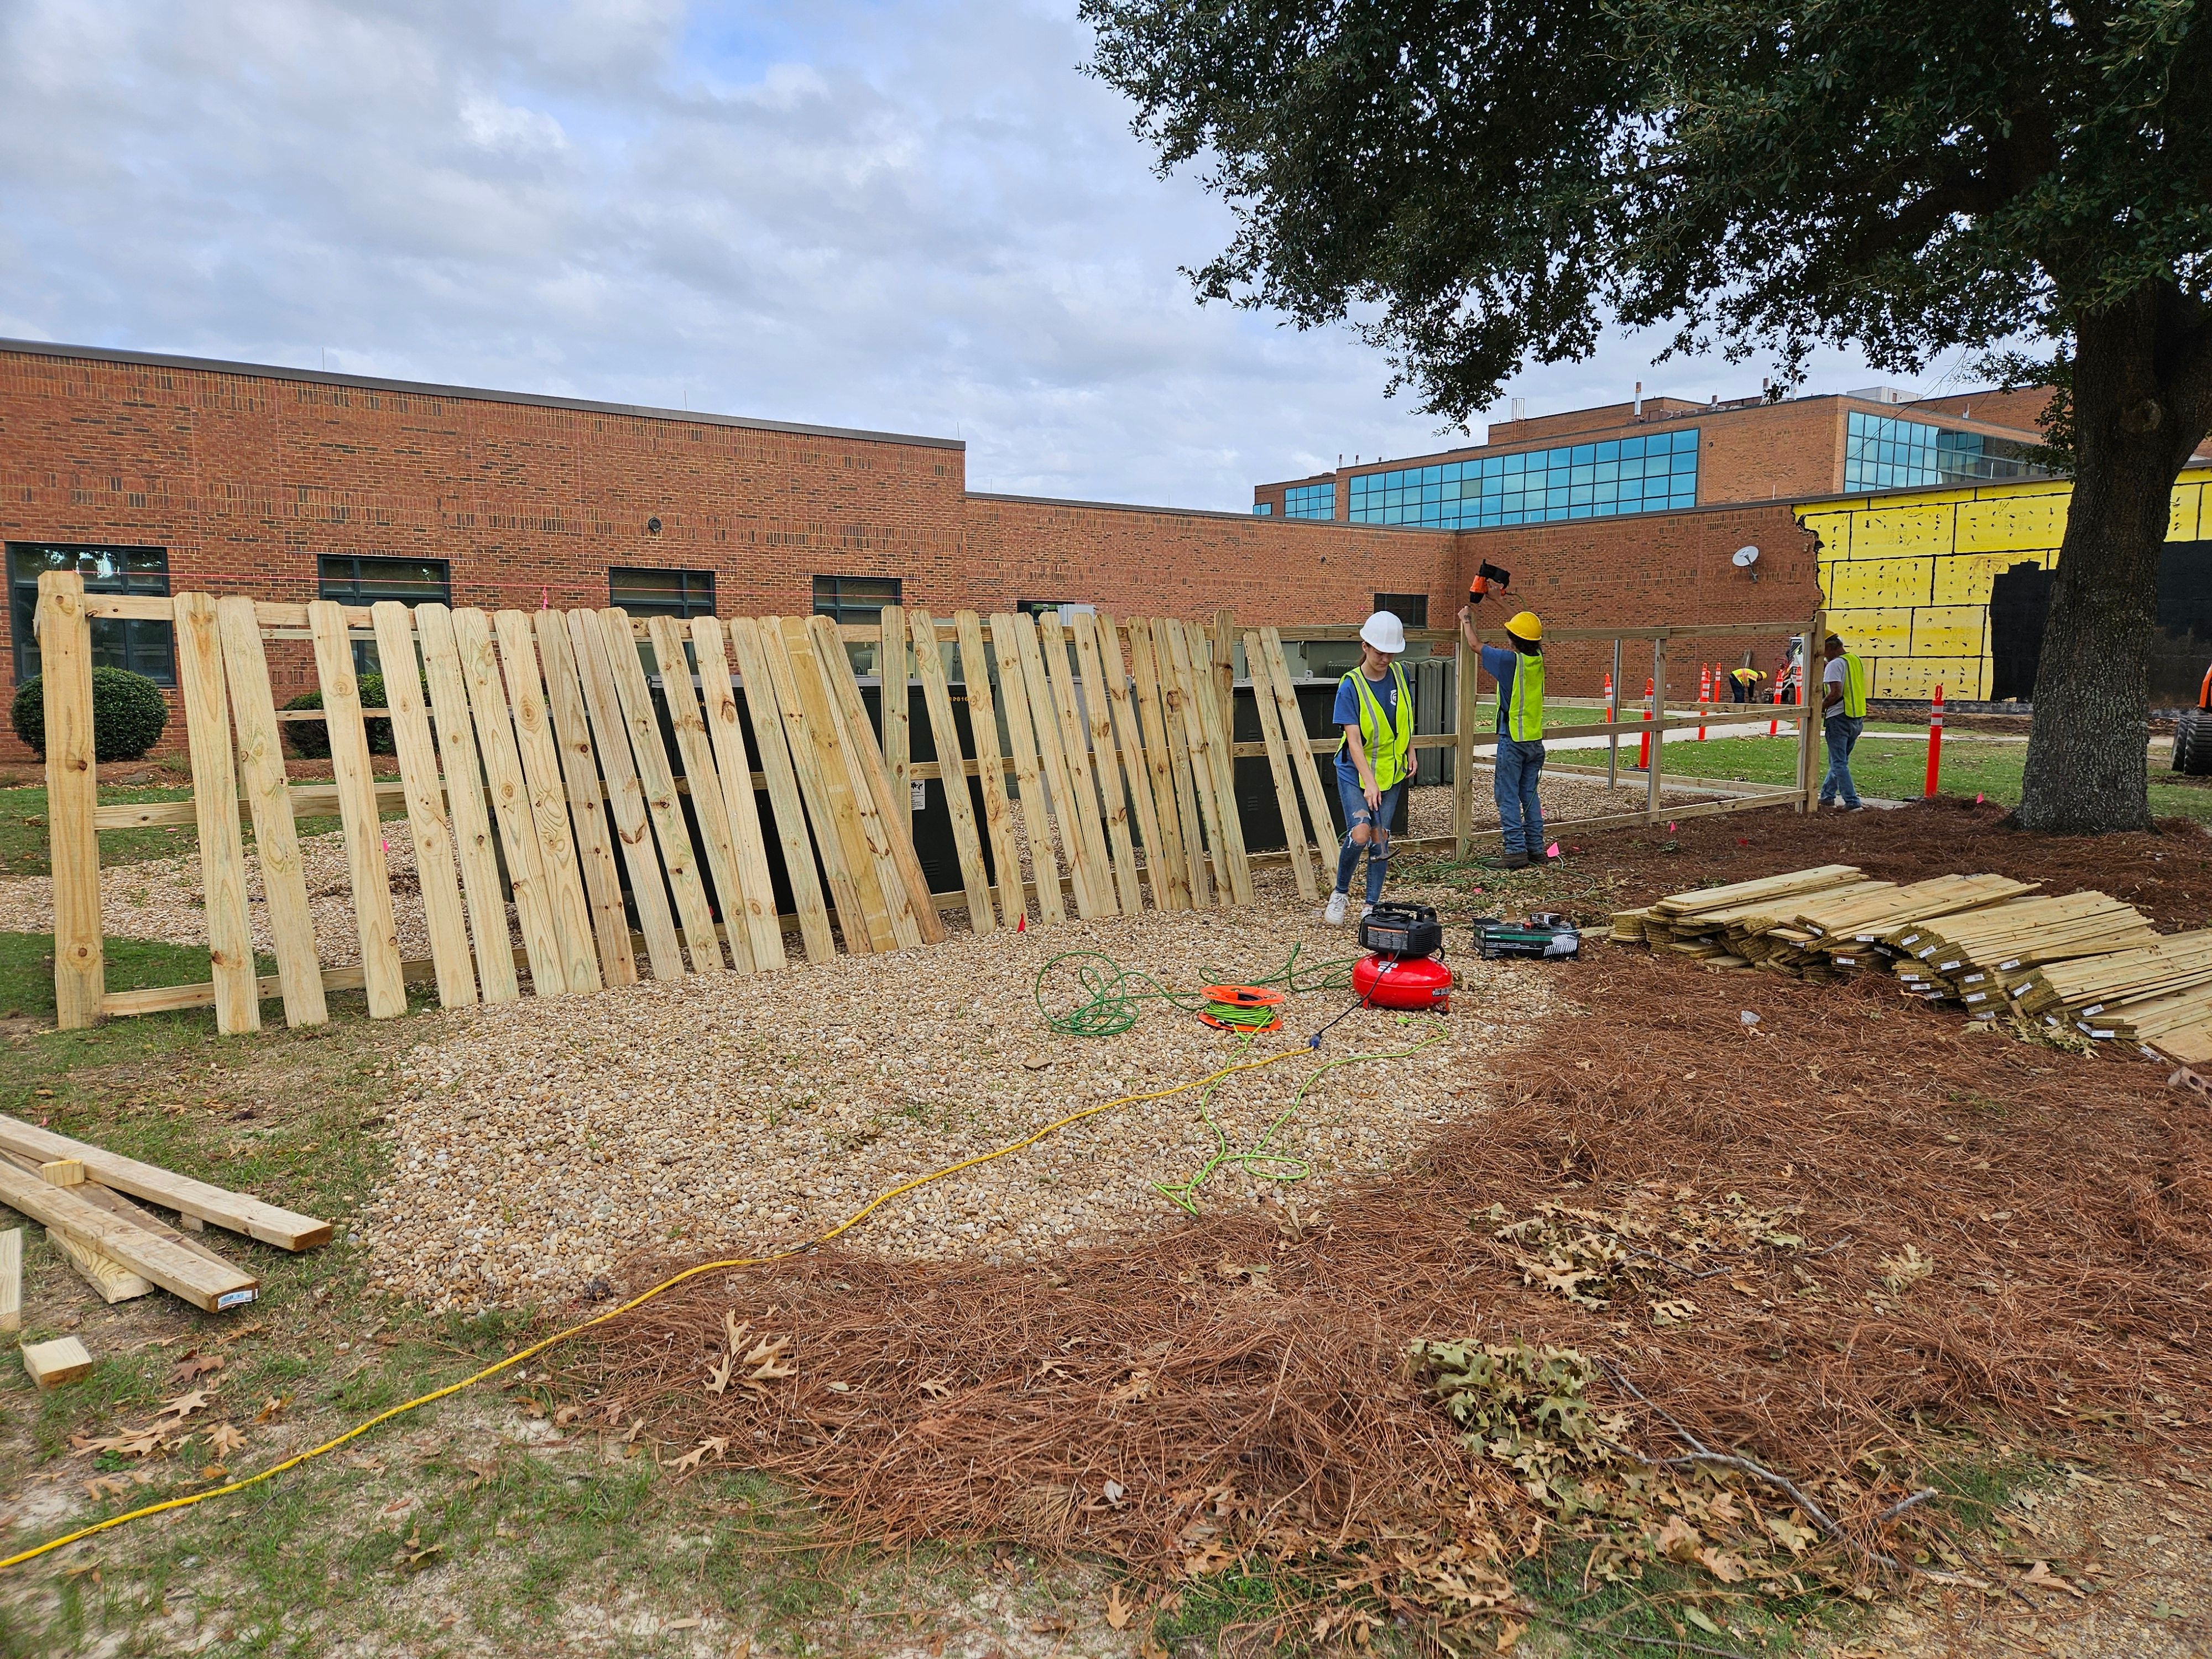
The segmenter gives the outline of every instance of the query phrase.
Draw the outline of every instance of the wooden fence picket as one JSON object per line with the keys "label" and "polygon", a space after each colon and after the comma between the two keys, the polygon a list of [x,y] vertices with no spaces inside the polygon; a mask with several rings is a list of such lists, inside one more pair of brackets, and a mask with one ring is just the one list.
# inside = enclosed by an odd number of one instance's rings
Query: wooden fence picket
{"label": "wooden fence picket", "polygon": [[564,981],[569,993],[586,993],[601,989],[605,982],[596,949],[594,925],[583,886],[567,794],[530,617],[518,610],[503,610],[493,617],[515,738],[527,792],[531,825],[535,830],[539,864],[561,949]]}
{"label": "wooden fence picket", "polygon": [[[647,785],[635,757],[605,628],[598,612],[582,608],[567,614],[567,627],[604,777],[607,805],[624,865],[630,875],[630,890],[654,978],[669,981],[688,972],[670,898],[670,884],[656,847]],[[635,660],[626,634],[613,645]]]}
{"label": "wooden fence picket", "polygon": [[[497,848],[489,813],[459,645],[449,610],[441,604],[426,603],[415,606],[414,617],[429,688],[437,740],[444,769],[447,807],[475,951],[477,975],[486,1002],[512,1001],[520,996],[505,892],[499,873]],[[259,656],[258,635],[252,648]]]}
{"label": "wooden fence picket", "polygon": [[621,887],[621,877],[602,793],[602,780],[567,613],[543,609],[533,618],[561,769],[598,956],[605,985],[629,985],[637,982],[638,975]]}
{"label": "wooden fence picket", "polygon": [[969,711],[971,736],[985,806],[983,828],[998,879],[1000,920],[1010,927],[1027,909],[1020,870],[1019,850],[1012,828],[1011,804],[1006,788],[1005,757],[999,742],[997,703],[991,689],[991,665],[984,645],[980,619],[975,611],[963,610],[954,615],[963,690]]}
{"label": "wooden fence picket", "polygon": [[[781,968],[788,962],[775,909],[774,891],[755,788],[720,621],[710,615],[690,619],[690,635],[696,655],[705,721],[737,854],[743,901],[741,919],[725,918],[727,926],[744,926],[754,965],[762,969]],[[797,876],[793,873],[793,901],[803,909]],[[809,882],[812,878],[811,853],[802,860]],[[821,903],[817,888],[813,902]]]}
{"label": "wooden fence picket", "polygon": [[406,606],[387,600],[370,607],[380,662],[386,665],[385,682],[395,751],[400,768],[417,878],[441,1007],[456,1007],[477,1002],[477,981],[455,863],[448,812],[421,678],[414,670],[416,653],[413,626]]}
{"label": "wooden fence picket", "polygon": [[206,593],[186,593],[175,599],[174,654],[180,698],[185,708],[202,872],[203,907],[209,934],[217,1030],[225,1034],[260,1029],[258,979],[246,889],[246,866],[216,602]]}
{"label": "wooden fence picket", "polygon": [[979,933],[994,931],[996,921],[966,773],[963,755],[943,658],[929,611],[918,609],[909,613],[919,678],[921,683],[948,814],[972,929]]}
{"label": "wooden fence picket", "polygon": [[[826,962],[835,956],[834,935],[817,865],[816,844],[830,836],[826,825],[810,836],[800,776],[758,626],[753,618],[732,617],[726,623],[731,653],[744,684],[747,710],[759,751],[774,822],[800,924],[803,945],[810,962]],[[825,844],[823,855],[830,857],[831,849]]]}
{"label": "wooden fence picket", "polygon": [[346,623],[338,604],[319,599],[307,604],[307,620],[313,640],[345,843],[368,1007],[372,1018],[392,1018],[407,1011],[407,1000],[373,773]]}

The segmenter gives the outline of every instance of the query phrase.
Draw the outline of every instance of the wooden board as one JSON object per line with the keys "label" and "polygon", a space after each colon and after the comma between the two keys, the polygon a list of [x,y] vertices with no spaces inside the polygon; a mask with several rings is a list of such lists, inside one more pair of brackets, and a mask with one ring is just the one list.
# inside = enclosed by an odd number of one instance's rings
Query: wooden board
{"label": "wooden board", "polygon": [[[1312,860],[1304,832],[1300,801],[1293,776],[1287,740],[1266,661],[1267,650],[1258,632],[1248,632],[1243,638],[1259,719],[1294,878],[1302,898],[1310,901],[1319,896]],[[1303,725],[1296,728],[1296,737],[1304,738]]]}
{"label": "wooden board", "polygon": [[12,1164],[0,1160],[0,1200],[33,1218],[106,1255],[204,1310],[212,1313],[252,1302],[258,1289],[258,1279],[234,1267],[224,1267],[95,1206],[70,1188],[49,1186]]}
{"label": "wooden board", "polygon": [[1022,684],[1027,694],[1031,726],[1037,744],[1042,775],[1074,888],[1079,916],[1087,920],[1115,913],[1110,879],[1103,858],[1094,858],[1083,826],[1087,814],[1095,824],[1095,801],[1086,805],[1076,790],[1060,721],[1060,709],[1044,661],[1036,618],[1018,614],[1011,620]]}
{"label": "wooden board", "polygon": [[451,613],[452,628],[466,689],[472,724],[534,990],[540,996],[561,995],[567,990],[566,965],[571,953],[561,933],[543,864],[539,834],[514,729],[507,696],[493,646],[489,618],[479,610],[460,607]]}
{"label": "wooden board", "polygon": [[617,607],[599,612],[605,659],[614,686],[645,793],[645,799],[695,972],[720,970],[726,967],[676,787],[672,768],[663,744],[629,617]]}
{"label": "wooden board", "polygon": [[[1291,764],[1304,800],[1323,879],[1328,879],[1335,838],[1328,796],[1277,629],[1271,627],[1261,629],[1261,649],[1255,663],[1255,694],[1272,692],[1284,730]],[[1463,758],[1456,772],[1455,782],[1471,773],[1471,767]]]}
{"label": "wooden board", "polygon": [[[1030,849],[1041,922],[1048,924],[1066,917],[1066,899],[1047,813],[1047,788],[1040,765],[1036,724],[1030,716],[1031,700],[1021,658],[1015,621],[1010,613],[995,613],[989,618],[990,641],[998,667],[1002,704],[1006,714],[1025,833]],[[1071,852],[1068,866],[1073,872],[1073,859]]]}
{"label": "wooden board", "polygon": [[1121,909],[1128,915],[1141,914],[1142,902],[1134,845],[1130,829],[1129,791],[1125,782],[1113,722],[1113,706],[1101,654],[1096,622],[1091,613],[1077,612],[1069,626],[1075,645],[1084,722],[1087,728],[1090,762],[1102,801],[1104,826]]}
{"label": "wooden board", "polygon": [[246,889],[246,865],[218,616],[214,599],[206,593],[185,593],[175,598],[174,658],[181,703],[185,710],[203,879],[203,907],[207,924],[218,1031],[226,1034],[260,1029],[257,972]]}
{"label": "wooden board", "polygon": [[[945,935],[912,840],[910,814],[895,788],[873,743],[863,699],[836,628],[826,617],[809,619],[817,659],[845,735],[856,798],[877,852],[883,884],[901,942],[907,943],[905,929],[900,926],[902,905],[918,944],[941,944]],[[878,817],[872,821],[867,809],[872,803]]]}
{"label": "wooden board", "polygon": [[[630,891],[654,976],[664,981],[680,977],[686,970],[666,880],[655,848],[646,787],[637,769],[601,620],[594,611],[579,610],[566,614],[566,623],[605,778],[605,797],[617,844],[630,876]],[[624,638],[616,647],[628,653],[630,643]]]}
{"label": "wooden board", "polygon": [[1156,909],[1188,908],[1187,886],[1177,898],[1179,872],[1163,854],[1161,826],[1152,769],[1145,752],[1140,725],[1132,696],[1117,625],[1110,614],[1099,613],[1095,631],[1111,721],[1119,754],[1128,805],[1135,813],[1135,835],[1140,845]]}
{"label": "wooden board", "polygon": [[372,1018],[392,1018],[407,1012],[407,998],[401,968],[380,819],[373,791],[374,778],[346,626],[339,607],[331,601],[310,602],[307,611],[339,803],[369,1012]]}
{"label": "wooden board", "polygon": [[[802,796],[800,775],[757,624],[750,618],[731,618],[726,624],[731,652],[739,675],[769,793],[772,816],[799,922],[803,944],[810,962],[827,962],[835,956],[834,939]],[[823,854],[825,860],[834,850],[825,824]]]}
{"label": "wooden board", "polygon": [[106,983],[98,842],[94,822],[98,805],[90,636],[82,577],[78,573],[48,571],[40,574],[37,623],[41,654],[46,745],[45,764],[50,859],[54,890],[54,969],[58,1026],[64,1030],[90,1028],[100,1015]]}
{"label": "wooden board", "polygon": [[[896,944],[875,879],[872,856],[862,836],[847,772],[837,752],[819,676],[811,672],[811,649],[802,623],[764,617],[757,622],[760,653],[774,692],[846,949],[854,954],[890,950]],[[789,648],[794,629],[810,667],[803,693]]]}
{"label": "wooden board", "polygon": [[1186,740],[1180,693],[1169,669],[1158,627],[1152,621],[1133,620],[1128,625],[1136,698],[1162,823],[1164,842],[1176,862],[1184,891],[1194,908],[1208,908],[1212,903],[1212,889],[1202,846],[1201,818]]}
{"label": "wooden board", "polygon": [[109,1305],[152,1293],[157,1288],[155,1284],[98,1249],[76,1243],[65,1234],[50,1227],[46,1230],[48,1243]]}
{"label": "wooden board", "polygon": [[880,614],[878,666],[880,690],[881,749],[884,770],[892,787],[895,810],[889,815],[893,826],[911,840],[912,826],[910,697],[907,660],[907,617],[902,605],[885,605]]}
{"label": "wooden board", "polygon": [[454,860],[452,830],[420,673],[414,672],[417,649],[407,607],[395,601],[384,601],[371,606],[380,661],[388,666],[385,677],[396,755],[400,766],[418,884],[441,1006],[448,1008],[474,1004],[479,1000],[465,917]]}
{"label": "wooden board", "polygon": [[883,803],[862,769],[865,763],[881,776],[879,749],[863,708],[848,711],[839,694],[837,681],[853,682],[844,646],[825,618],[784,618],[781,635],[798,691],[817,741],[817,763],[830,787],[833,810],[851,815],[841,826],[873,942],[888,930],[890,944],[876,943],[877,950],[908,948],[921,942],[908,896],[892,862],[890,837]]}
{"label": "wooden board", "polygon": [[486,1003],[514,1001],[520,996],[504,887],[501,879],[460,653],[448,608],[434,602],[417,605],[413,614],[429,688],[438,746],[446,779],[446,802],[475,951],[476,970]]}
{"label": "wooden board", "polygon": [[[787,960],[775,909],[774,890],[752,777],[753,768],[744,736],[720,620],[709,615],[691,619],[690,630],[701,684],[704,718],[737,856],[742,903],[742,917],[754,966],[761,969],[782,968]],[[820,912],[821,902],[810,854],[805,859],[805,876],[812,890],[814,908]],[[804,912],[797,872],[792,873],[794,902]]]}
{"label": "wooden board", "polygon": [[82,1162],[92,1182],[295,1252],[329,1243],[331,1224],[118,1154],[0,1113],[0,1150],[40,1164],[72,1158]]}
{"label": "wooden board", "polygon": [[[1227,697],[1231,672],[1229,637],[1233,637],[1230,611],[1217,611],[1217,634],[1224,639],[1211,672],[1195,674],[1198,705],[1203,725],[1209,737],[1210,760],[1213,765],[1226,844],[1230,889],[1235,903],[1253,902],[1254,893],[1236,795],[1233,746]],[[1207,641],[1200,629],[1186,623],[1184,635],[1189,644],[1194,671],[1200,668],[1200,653]],[[1217,702],[1217,687],[1223,689]]]}
{"label": "wooden board", "polygon": [[608,985],[634,985],[638,977],[621,886],[620,874],[602,794],[601,778],[567,613],[546,610],[537,612],[534,620],[538,647],[544,672],[546,692],[581,877],[603,980]]}
{"label": "wooden board", "polygon": [[583,886],[563,778],[530,617],[519,610],[502,610],[493,617],[517,747],[526,784],[531,823],[536,835],[540,870],[561,951],[564,980],[568,992],[585,993],[603,988],[592,919]]}
{"label": "wooden board", "polygon": [[996,700],[992,692],[990,664],[978,615],[970,610],[955,612],[954,625],[959,648],[963,684],[970,717],[970,730],[985,807],[983,830],[999,878],[1000,919],[1008,927],[1026,913],[1019,859],[998,732]]}
{"label": "wooden board", "polygon": [[1090,735],[1069,656],[1067,637],[1055,617],[1048,614],[1033,619],[1039,655],[1049,694],[1053,720],[1058,735],[1070,787],[1073,817],[1085,867],[1091,872],[1096,899],[1103,914],[1114,914],[1120,905],[1103,823],[1102,802],[1090,755]]}
{"label": "wooden board", "polygon": [[95,1364],[81,1340],[72,1335],[46,1342],[22,1346],[20,1352],[27,1373],[42,1392],[61,1386],[89,1374]]}
{"label": "wooden board", "polygon": [[23,1229],[17,1227],[0,1231],[0,1333],[14,1334],[21,1328]]}
{"label": "wooden board", "polygon": [[997,925],[953,705],[934,623],[926,610],[910,612],[915,659],[930,726],[971,927],[978,934],[994,931]]}
{"label": "wooden board", "polygon": [[1211,739],[1208,702],[1202,701],[1200,681],[1212,671],[1194,659],[1188,638],[1179,618],[1161,618],[1157,628],[1164,659],[1161,665],[1173,689],[1171,701],[1180,707],[1194,793],[1203,819],[1212,863],[1212,875],[1226,903],[1241,903],[1231,857],[1216,757],[1218,747]]}
{"label": "wooden board", "polygon": [[647,619],[647,640],[658,665],[672,731],[683,768],[706,872],[719,907],[732,962],[740,973],[754,969],[750,933],[744,918],[744,897],[738,872],[736,845],[703,715],[694,689],[684,631],[678,619],[662,616]]}

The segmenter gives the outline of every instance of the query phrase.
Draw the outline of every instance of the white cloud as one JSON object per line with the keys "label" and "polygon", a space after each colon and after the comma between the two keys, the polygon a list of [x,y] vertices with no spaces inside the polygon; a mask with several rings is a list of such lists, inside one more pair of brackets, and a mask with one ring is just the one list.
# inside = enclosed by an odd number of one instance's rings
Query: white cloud
{"label": "white cloud", "polygon": [[[1382,396],[1385,365],[1342,330],[1302,334],[1249,313],[1197,306],[1177,268],[1206,259],[1229,234],[1228,216],[1188,179],[1158,180],[1115,94],[1079,73],[1088,46],[1066,0],[953,0],[929,8],[844,1],[720,7],[667,0],[20,0],[0,10],[0,331],[88,343],[198,353],[359,372],[966,437],[972,488],[1241,509],[1255,482],[1327,467],[1339,454],[1409,453],[1439,447],[1433,421]],[[1631,380],[1691,397],[1747,390],[1759,367],[1649,369],[1650,344],[1626,343],[1597,365],[1533,372],[1520,387],[1538,410],[1626,397]],[[1871,378],[1837,359],[1835,384]]]}

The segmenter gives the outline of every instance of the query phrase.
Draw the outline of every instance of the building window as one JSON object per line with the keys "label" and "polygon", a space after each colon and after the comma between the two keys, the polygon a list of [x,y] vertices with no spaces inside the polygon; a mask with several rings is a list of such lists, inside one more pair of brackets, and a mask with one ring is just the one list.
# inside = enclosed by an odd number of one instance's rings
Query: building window
{"label": "building window", "polygon": [[1332,482],[1290,487],[1285,490],[1284,517],[1313,520],[1334,520],[1335,516],[1335,484]]}
{"label": "building window", "polygon": [[1274,511],[1273,503],[1266,501],[1255,502],[1252,510],[1255,516],[1272,516]]}
{"label": "building window", "polygon": [[1350,479],[1350,521],[1448,529],[1478,528],[1683,509],[1696,505],[1699,430],[1690,428],[1673,432],[1357,476]]}
{"label": "building window", "polygon": [[668,617],[680,618],[713,615],[715,604],[715,576],[713,571],[611,567],[609,573],[610,603],[635,617]]}
{"label": "building window", "polygon": [[[170,592],[167,552],[163,548],[9,543],[6,546],[15,677],[19,684],[41,671],[34,627],[40,575],[47,571],[79,571],[87,593],[167,597]],[[163,685],[175,684],[173,627],[162,621],[95,617],[89,625],[93,665],[118,667],[143,675]]]}
{"label": "building window", "polygon": [[1096,614],[1097,607],[1093,603],[1023,599],[1017,602],[1016,610],[1018,613],[1041,618],[1049,615],[1063,625],[1069,624],[1077,614]]}
{"label": "building window", "polygon": [[1929,424],[1853,410],[1848,414],[1844,489],[1848,492],[1944,485],[2050,477],[2051,470],[2033,462],[2033,446],[1975,433],[1951,430]]}
{"label": "building window", "polygon": [[1428,625],[1428,595],[1425,593],[1395,593],[1379,592],[1373,595],[1373,609],[1377,611],[1387,611],[1397,616],[1407,629],[1425,629]]}
{"label": "building window", "polygon": [[[447,561],[378,556],[325,555],[319,559],[319,597],[356,607],[392,600],[410,606],[425,602],[451,604],[450,566]],[[352,642],[356,675],[381,672],[380,663],[374,641],[357,639]]]}
{"label": "building window", "polygon": [[901,604],[902,585],[900,579],[893,578],[816,575],[812,578],[813,612],[841,623],[871,623],[878,622],[884,607]]}

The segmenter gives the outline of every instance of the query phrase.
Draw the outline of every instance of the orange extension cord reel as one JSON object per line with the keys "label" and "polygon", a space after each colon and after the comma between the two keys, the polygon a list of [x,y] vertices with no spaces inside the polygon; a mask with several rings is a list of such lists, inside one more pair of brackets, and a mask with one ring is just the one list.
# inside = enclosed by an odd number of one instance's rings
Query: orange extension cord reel
{"label": "orange extension cord reel", "polygon": [[1204,988],[1206,1006],[1199,1012],[1198,1018],[1216,1029],[1255,1033],[1270,1032],[1281,1029],[1284,993],[1267,988],[1239,985],[1215,985]]}

